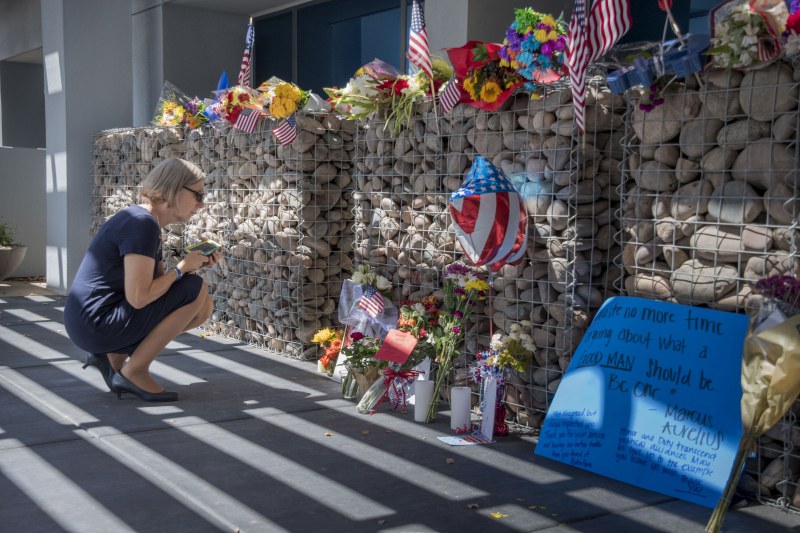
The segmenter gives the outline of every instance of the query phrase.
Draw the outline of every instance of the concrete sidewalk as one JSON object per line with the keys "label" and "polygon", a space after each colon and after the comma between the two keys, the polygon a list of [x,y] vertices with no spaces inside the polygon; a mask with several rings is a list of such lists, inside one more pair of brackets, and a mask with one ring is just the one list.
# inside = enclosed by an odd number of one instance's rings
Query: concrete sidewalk
{"label": "concrete sidewalk", "polygon": [[[157,379],[180,394],[180,402],[153,406],[124,394],[121,400],[108,391],[96,369],[80,369],[85,354],[72,345],[62,327],[64,298],[44,291],[13,287],[0,296],[0,530],[35,532],[107,532],[304,531],[468,532],[552,531],[612,532],[639,531],[702,531],[711,510],[628,485],[532,455],[535,439],[514,434],[489,445],[449,447],[435,437],[452,434],[446,413],[430,426],[413,422],[413,414],[382,410],[373,416],[358,414],[353,402],[342,400],[338,384],[317,373],[315,364],[287,359],[225,338],[187,334],[174,341],[152,367]],[[729,511],[725,532],[800,531],[800,517],[771,506],[755,504]]]}

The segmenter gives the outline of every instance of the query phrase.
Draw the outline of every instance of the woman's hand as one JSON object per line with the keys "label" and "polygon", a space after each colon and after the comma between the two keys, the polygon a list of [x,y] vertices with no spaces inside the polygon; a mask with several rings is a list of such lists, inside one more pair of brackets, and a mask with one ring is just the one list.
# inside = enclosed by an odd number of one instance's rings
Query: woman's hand
{"label": "woman's hand", "polygon": [[218,263],[221,257],[220,251],[213,252],[207,256],[198,251],[193,251],[184,255],[181,261],[179,262],[178,267],[184,273],[194,272],[202,268],[214,265]]}

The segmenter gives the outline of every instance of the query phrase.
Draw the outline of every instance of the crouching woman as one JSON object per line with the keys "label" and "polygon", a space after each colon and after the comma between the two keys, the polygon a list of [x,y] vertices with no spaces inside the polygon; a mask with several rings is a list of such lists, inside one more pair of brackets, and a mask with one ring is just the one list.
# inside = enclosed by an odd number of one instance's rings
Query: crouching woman
{"label": "crouching woman", "polygon": [[165,225],[187,222],[204,204],[204,175],[196,165],[184,160],[173,158],[160,162],[141,183],[141,204],[127,207],[106,221],[91,242],[70,290],[64,312],[64,324],[70,339],[88,353],[84,367],[93,366],[99,370],[108,387],[120,397],[126,392],[148,402],[176,401],[179,394],[165,390],[149,374],[150,365],[171,340],[183,332],[201,325],[212,316],[213,303],[205,281],[195,273],[200,269],[218,263],[220,256],[218,250],[207,256],[195,251],[185,254],[175,267],[165,272],[162,263],[161,230]]}

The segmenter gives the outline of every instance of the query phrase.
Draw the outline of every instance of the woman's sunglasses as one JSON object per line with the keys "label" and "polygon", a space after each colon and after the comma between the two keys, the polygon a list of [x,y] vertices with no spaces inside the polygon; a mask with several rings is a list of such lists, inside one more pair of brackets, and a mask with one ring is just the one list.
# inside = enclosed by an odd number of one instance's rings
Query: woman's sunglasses
{"label": "woman's sunglasses", "polygon": [[183,188],[193,193],[198,203],[203,203],[204,201],[205,193],[203,192],[197,191],[186,186],[183,186]]}

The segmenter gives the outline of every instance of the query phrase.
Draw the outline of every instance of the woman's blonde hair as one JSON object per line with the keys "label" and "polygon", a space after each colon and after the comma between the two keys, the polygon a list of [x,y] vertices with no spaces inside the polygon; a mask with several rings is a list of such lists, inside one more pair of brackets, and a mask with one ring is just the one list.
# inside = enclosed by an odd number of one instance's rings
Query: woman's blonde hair
{"label": "woman's blonde hair", "polygon": [[169,207],[174,206],[176,197],[183,187],[192,185],[205,178],[203,171],[196,165],[188,161],[177,158],[169,158],[156,165],[142,182],[141,191],[141,197],[152,203],[166,202]]}

